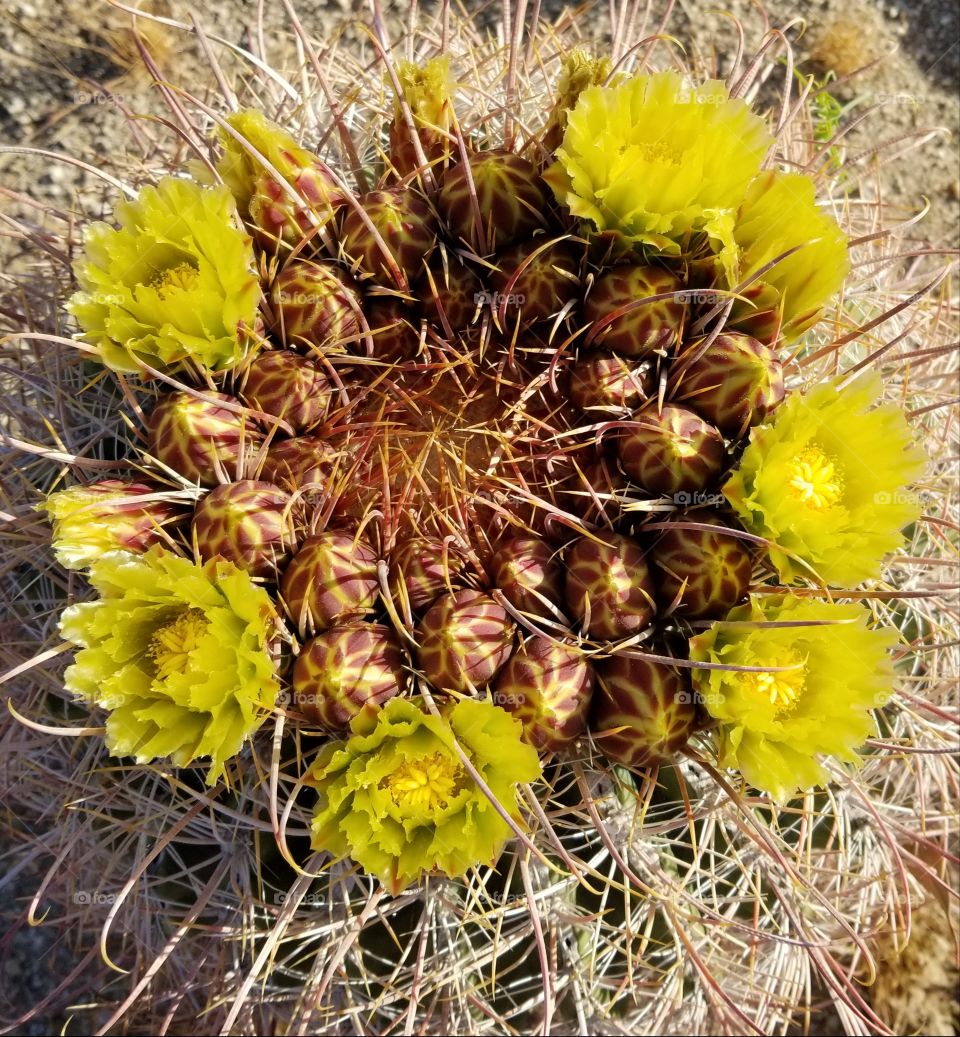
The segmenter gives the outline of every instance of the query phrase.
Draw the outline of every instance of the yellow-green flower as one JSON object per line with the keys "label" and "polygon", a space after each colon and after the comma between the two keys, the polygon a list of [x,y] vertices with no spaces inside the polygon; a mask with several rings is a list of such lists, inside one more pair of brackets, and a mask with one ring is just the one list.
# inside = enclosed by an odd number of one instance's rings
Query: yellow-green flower
{"label": "yellow-green flower", "polygon": [[211,760],[206,783],[213,784],[246,739],[260,727],[275,701],[279,683],[266,645],[274,632],[275,614],[268,593],[233,565],[217,557],[202,567],[155,546],[142,556],[113,552],[91,565],[90,579],[100,599],[68,607],[61,619],[61,634],[81,648],[65,675],[65,688],[108,711],[105,742],[113,756],[134,756],[141,763],[168,756],[179,767],[201,758]]}
{"label": "yellow-green flower", "polygon": [[871,710],[885,704],[892,690],[892,665],[887,652],[897,639],[895,631],[869,627],[869,613],[861,604],[835,604],[792,597],[753,599],[690,640],[690,660],[739,667],[771,667],[761,672],[702,669],[692,670],[695,687],[710,715],[719,722],[720,765],[739,770],[750,784],[771,794],[779,803],[826,780],[826,772],[817,757],[822,755],[848,762],[858,761],[857,750],[876,730]]}
{"label": "yellow-green flower", "polygon": [[735,303],[730,322],[766,341],[771,341],[779,331],[786,343],[795,339],[819,320],[825,306],[840,289],[850,269],[846,236],[833,218],[816,205],[814,185],[807,176],[765,170],[751,183],[734,227],[734,236],[739,253],[738,281],[742,282],[789,250],[802,246],[795,252],[772,267],[744,290],[746,300]]}
{"label": "yellow-green flower", "polygon": [[67,304],[83,330],[83,339],[95,346],[102,361],[116,371],[142,372],[138,360],[162,371],[172,370],[189,360],[211,370],[223,370],[236,364],[244,354],[256,319],[260,293],[250,238],[234,224],[234,203],[227,188],[203,186],[167,176],[154,187],[145,187],[135,200],[120,201],[115,210],[119,228],[100,222],[89,226],[84,238],[84,255],[73,268],[81,288]]}
{"label": "yellow-green flower", "polygon": [[183,509],[164,499],[157,489],[146,484],[110,479],[83,486],[76,486],[51,494],[38,506],[38,510],[46,511],[53,523],[53,546],[58,562],[67,569],[83,569],[108,552],[120,550],[135,552],[145,549],[159,536],[162,526],[183,516]]}
{"label": "yellow-green flower", "polygon": [[792,393],[775,413],[772,423],[752,429],[749,444],[723,491],[747,530],[772,541],[768,557],[786,583],[815,577],[830,585],[851,586],[879,576],[882,558],[903,544],[901,529],[920,515],[919,496],[904,489],[921,475],[926,460],[922,452],[911,446],[911,432],[900,408],[890,403],[874,406],[882,394],[882,383],[877,375],[868,375],[840,390],[830,381],[813,387],[807,394]]}
{"label": "yellow-green flower", "polygon": [[536,751],[521,740],[522,726],[508,712],[486,701],[463,699],[447,710],[443,721],[424,711],[415,700],[393,698],[378,712],[364,711],[353,720],[351,738],[323,747],[311,777],[321,794],[312,826],[314,848],[352,859],[396,893],[416,881],[425,872],[437,871],[455,878],[478,863],[494,864],[512,831],[463,766],[454,748],[454,738],[508,815],[519,818],[516,784],[535,780],[542,773]]}
{"label": "yellow-green flower", "polygon": [[574,215],[590,221],[601,231],[614,230],[637,242],[674,254],[680,251],[679,242],[693,231],[706,230],[731,274],[735,265],[734,216],[773,141],[763,122],[743,101],[729,99],[725,85],[715,80],[693,87],[674,71],[633,77],[619,84],[585,88],[569,116],[556,163],[544,174],[558,198]]}

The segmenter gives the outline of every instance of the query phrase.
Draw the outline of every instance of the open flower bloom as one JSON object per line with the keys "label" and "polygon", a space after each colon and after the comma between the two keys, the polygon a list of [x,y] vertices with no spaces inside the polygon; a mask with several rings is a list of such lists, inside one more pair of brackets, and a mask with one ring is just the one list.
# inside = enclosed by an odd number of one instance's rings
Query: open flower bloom
{"label": "open flower bloom", "polygon": [[142,372],[138,359],[163,372],[175,369],[188,359],[210,370],[226,370],[243,357],[257,314],[260,293],[250,237],[235,225],[234,203],[227,188],[203,186],[167,176],[154,187],[143,188],[136,200],[121,201],[116,207],[117,229],[101,222],[89,227],[84,238],[84,255],[73,267],[81,288],[67,304],[83,330],[83,339],[95,346],[102,361],[112,369],[125,372]]}
{"label": "open flower bloom", "polygon": [[417,880],[425,872],[437,871],[454,878],[478,863],[494,864],[512,831],[463,765],[454,747],[454,737],[504,811],[518,819],[516,783],[533,781],[542,773],[536,751],[521,740],[522,726],[507,711],[486,701],[463,699],[447,710],[443,721],[423,711],[415,700],[392,698],[380,711],[364,710],[352,722],[350,739],[324,746],[310,776],[321,794],[312,826],[314,848],[352,859],[396,893]]}
{"label": "open flower bloom", "polygon": [[556,196],[575,215],[591,222],[601,231],[616,230],[634,241],[674,255],[680,251],[680,241],[694,231],[706,230],[728,271],[735,265],[734,217],[773,140],[762,121],[742,100],[731,100],[723,83],[713,80],[695,88],[674,72],[635,76],[613,86],[592,86],[582,91],[575,106],[568,114],[562,146],[556,152],[557,162],[544,173]]}
{"label": "open flower bloom", "polygon": [[817,385],[806,394],[792,393],[775,413],[772,423],[754,428],[739,465],[722,490],[748,531],[772,541],[768,557],[786,583],[814,577],[832,585],[851,586],[879,576],[882,557],[902,544],[901,530],[921,514],[917,495],[905,492],[905,487],[920,477],[926,460],[922,452],[911,446],[911,432],[900,408],[893,404],[876,405],[883,387],[877,375],[866,375],[841,390],[831,383]]}
{"label": "open flower bloom", "polygon": [[67,569],[83,569],[108,552],[120,550],[133,552],[142,551],[160,536],[163,524],[178,520],[184,510],[163,499],[158,489],[145,484],[110,479],[83,486],[75,486],[49,495],[37,508],[47,512],[53,523],[53,546],[58,562]]}
{"label": "open flower bloom", "polygon": [[833,218],[816,205],[813,181],[803,175],[764,171],[751,183],[733,230],[739,254],[737,280],[743,282],[791,249],[800,248],[771,267],[743,291],[746,301],[737,301],[731,314],[730,323],[768,343],[780,334],[784,343],[794,340],[820,320],[825,305],[839,291],[850,269],[846,236]]}
{"label": "open flower bloom", "polygon": [[756,599],[733,609],[726,618],[690,640],[690,660],[742,667],[771,667],[767,672],[693,669],[694,684],[708,712],[719,722],[720,765],[739,770],[748,782],[783,803],[796,793],[824,783],[827,777],[818,755],[829,755],[848,762],[858,761],[856,750],[876,729],[871,710],[885,704],[891,692],[892,665],[886,651],[896,642],[896,631],[868,627],[869,613],[861,604],[835,604],[790,596]]}
{"label": "open flower bloom", "polygon": [[274,704],[279,684],[267,647],[276,617],[267,591],[255,585],[246,574],[218,557],[201,567],[156,546],[141,556],[113,552],[91,565],[90,579],[100,599],[68,607],[61,618],[61,634],[81,648],[64,676],[66,689],[107,710],[106,743],[113,756],[134,756],[139,764],[166,756],[181,767],[201,758],[211,760],[206,783],[213,784],[249,735],[256,731]]}

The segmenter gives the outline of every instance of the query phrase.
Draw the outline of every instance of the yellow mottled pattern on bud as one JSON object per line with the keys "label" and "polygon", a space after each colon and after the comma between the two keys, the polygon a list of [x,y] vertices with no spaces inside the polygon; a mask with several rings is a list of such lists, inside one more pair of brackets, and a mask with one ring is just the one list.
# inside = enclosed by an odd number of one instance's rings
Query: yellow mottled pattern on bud
{"label": "yellow mottled pattern on bud", "polygon": [[597,677],[590,718],[590,728],[596,747],[613,762],[636,768],[640,768],[667,761],[684,747],[696,726],[695,698],[689,678],[684,670],[633,654],[618,654],[597,664]]}
{"label": "yellow mottled pattern on bud", "polygon": [[697,412],[714,425],[727,437],[736,439],[745,435],[749,428],[767,419],[784,398],[785,390],[781,363],[773,350],[750,336],[736,333],[718,335],[704,352],[702,340],[695,340],[687,344],[671,375],[669,393],[672,398]]}
{"label": "yellow mottled pattern on bud", "polygon": [[570,369],[568,393],[573,403],[584,412],[600,408],[620,413],[638,408],[655,390],[655,382],[652,369],[649,364],[640,364],[606,351],[583,351]]}
{"label": "yellow mottled pattern on bud", "polygon": [[566,554],[566,602],[572,614],[588,637],[601,640],[617,640],[642,631],[650,624],[654,613],[654,585],[649,572],[644,550],[633,539],[613,533],[599,533],[576,541]]}
{"label": "yellow mottled pattern on bud", "polygon": [[587,344],[606,348],[627,357],[644,357],[654,353],[670,352],[679,340],[684,321],[685,307],[677,297],[648,302],[642,301],[656,296],[680,291],[683,286],[679,278],[665,270],[650,266],[620,265],[600,275],[587,295],[584,307],[585,318],[594,324],[587,337]]}
{"label": "yellow mottled pattern on bud", "polygon": [[345,730],[354,716],[364,708],[375,709],[404,688],[407,680],[404,669],[405,657],[397,638],[388,627],[371,623],[353,623],[333,627],[307,642],[297,658],[293,673],[293,685],[297,706],[311,722],[332,730]]}
{"label": "yellow mottled pattern on bud", "polygon": [[241,403],[229,395],[207,391],[200,396],[184,392],[176,392],[161,398],[147,418],[149,452],[166,466],[187,481],[205,486],[215,486],[223,479],[235,479],[240,473],[241,462],[246,452],[254,454],[263,435],[245,421]]}
{"label": "yellow mottled pattern on bud", "polygon": [[248,368],[243,384],[242,395],[250,406],[267,414],[281,418],[292,426],[295,432],[303,432],[320,423],[326,414],[330,393],[329,382],[323,370],[310,360],[287,351],[276,350],[261,354]]}
{"label": "yellow mottled pattern on bud", "polygon": [[687,408],[666,404],[659,411],[654,404],[634,415],[632,420],[624,425],[616,440],[621,465],[628,476],[651,495],[675,495],[703,490],[721,474],[727,463],[724,441],[719,431]]}
{"label": "yellow mottled pattern on bud", "polygon": [[[437,207],[453,238],[466,244],[477,254],[490,255],[520,238],[528,237],[543,224],[543,214],[547,202],[546,189],[535,168],[527,159],[506,151],[490,150],[469,156],[469,174],[473,182],[473,193],[462,162],[452,167],[444,175],[436,201]],[[477,226],[477,212],[480,222]]]}
{"label": "yellow mottled pattern on bud", "polygon": [[466,589],[442,595],[426,613],[417,626],[418,662],[432,685],[441,690],[469,693],[473,689],[482,689],[490,682],[509,657],[513,647],[515,625],[501,605],[480,591]]}
{"label": "yellow mottled pattern on bud", "polygon": [[371,279],[378,284],[393,288],[398,287],[397,274],[404,278],[406,288],[417,279],[436,243],[436,219],[427,201],[411,188],[394,188],[369,193],[360,199],[361,208],[382,239],[383,245],[376,239],[354,208],[349,211],[343,221],[340,245],[342,256],[359,279]]}
{"label": "yellow mottled pattern on bud", "polygon": [[269,483],[252,480],[242,480],[213,489],[198,504],[194,518],[193,530],[200,556],[206,560],[219,556],[228,560],[254,577],[273,577],[294,546],[295,536],[289,495]]}
{"label": "yellow mottled pattern on bud", "polygon": [[356,342],[359,331],[357,313],[360,308],[360,299],[353,281],[347,272],[329,263],[295,260],[285,265],[274,281],[270,295],[276,332],[290,348],[329,351],[341,350]]}
{"label": "yellow mottled pattern on bud", "polygon": [[695,529],[660,529],[651,534],[651,561],[657,573],[657,593],[659,606],[665,610],[670,609],[679,618],[700,619],[721,616],[745,597],[749,586],[752,569],[752,556],[748,542],[731,533],[721,531],[729,525],[714,512],[694,510],[677,514],[677,521],[718,527],[716,531]]}
{"label": "yellow mottled pattern on bud", "polygon": [[493,697],[495,703],[510,712],[523,723],[525,740],[540,750],[555,750],[569,743],[581,735],[585,728],[593,690],[593,670],[583,653],[572,646],[544,637],[534,636],[525,641],[510,658],[496,679]]}
{"label": "yellow mottled pattern on bud", "polygon": [[324,630],[348,616],[361,616],[372,610],[379,592],[377,556],[370,544],[344,533],[328,532],[306,539],[284,572],[280,584],[281,595],[294,622],[301,631]]}

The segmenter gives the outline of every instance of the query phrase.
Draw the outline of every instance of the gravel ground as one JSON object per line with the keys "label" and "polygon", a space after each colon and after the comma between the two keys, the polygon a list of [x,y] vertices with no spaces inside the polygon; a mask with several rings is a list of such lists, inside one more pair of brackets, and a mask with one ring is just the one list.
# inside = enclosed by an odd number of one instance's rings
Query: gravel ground
{"label": "gravel ground", "polygon": [[[851,137],[850,152],[869,148],[880,137],[893,137],[928,128],[945,128],[919,154],[877,164],[877,178],[885,197],[907,216],[920,209],[926,196],[932,208],[917,233],[935,247],[960,244],[958,161],[955,140],[960,123],[960,33],[956,0],[852,4],[845,0],[771,1],[766,5],[774,24],[800,15],[810,28],[797,46],[801,69],[822,75],[832,69],[842,76],[868,60],[878,62],[870,72],[830,89],[842,103],[879,104],[881,113],[864,135]],[[137,151],[123,108],[136,112],[161,111],[161,102],[143,76],[131,71],[136,56],[122,16],[103,3],[75,0],[0,0],[0,141],[64,153],[116,173],[126,168]],[[24,908],[50,861],[40,858],[0,886],[0,1025],[44,998],[74,961],[68,940],[55,924],[31,929],[24,921]],[[91,213],[107,203],[101,183],[88,170],[37,157],[0,155],[0,182],[11,191],[26,193],[41,203]],[[679,0],[670,29],[708,65],[734,45],[730,24],[713,11],[713,0]],[[248,26],[257,8],[253,0],[210,0],[198,6],[207,31],[249,46]],[[176,44],[160,45],[158,54],[172,78],[203,94],[206,67],[196,45],[177,36]],[[361,8],[344,0],[298,0],[302,23],[319,36],[326,36]],[[19,1033],[59,1032],[66,1020],[69,996],[62,997],[41,1017]],[[27,269],[28,257],[0,222],[0,259],[6,270]],[[50,216],[0,193],[0,213],[43,226]],[[758,40],[763,25],[749,0],[728,0],[724,6],[748,25],[748,42]],[[279,44],[271,29],[285,23],[280,3],[267,4],[266,33],[276,62]],[[18,859],[24,853],[20,842],[0,848],[0,861]],[[68,1033],[82,1033],[84,1021],[72,1020]],[[183,5],[174,5],[173,14],[182,16]],[[561,7],[545,2],[548,13]],[[355,27],[346,35],[360,38]]]}

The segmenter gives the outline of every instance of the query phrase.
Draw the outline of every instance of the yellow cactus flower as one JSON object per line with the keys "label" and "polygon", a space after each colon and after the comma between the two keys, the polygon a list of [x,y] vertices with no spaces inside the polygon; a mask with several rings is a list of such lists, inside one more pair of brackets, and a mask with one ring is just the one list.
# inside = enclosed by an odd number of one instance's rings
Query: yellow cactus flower
{"label": "yellow cactus flower", "polygon": [[764,171],[751,183],[732,232],[739,252],[738,280],[742,282],[791,249],[802,247],[770,268],[743,291],[744,301],[737,300],[728,323],[768,343],[780,336],[786,344],[800,336],[821,318],[824,306],[837,294],[850,270],[847,238],[834,219],[816,205],[813,181],[803,175]]}
{"label": "yellow cactus flower", "polygon": [[396,893],[433,870],[454,878],[478,863],[494,864],[512,831],[463,765],[454,748],[454,737],[506,813],[519,819],[516,783],[533,781],[542,773],[536,751],[522,741],[522,726],[507,711],[486,701],[463,699],[447,710],[443,721],[424,711],[416,701],[394,697],[379,711],[364,710],[351,723],[351,738],[324,746],[310,775],[320,794],[312,828],[314,848],[352,859]]}
{"label": "yellow cactus flower", "polygon": [[91,224],[84,237],[84,252],[73,268],[81,289],[73,295],[67,307],[83,329],[82,339],[95,346],[102,362],[114,370],[135,373],[143,371],[139,360],[164,373],[178,368],[187,360],[214,371],[230,368],[245,355],[257,316],[260,291],[255,271],[251,238],[234,225],[234,203],[226,187],[206,187],[167,176],[154,187],[143,188],[136,200],[121,201],[115,210],[119,229],[102,222]]}
{"label": "yellow cactus flower", "polygon": [[695,231],[706,231],[731,274],[735,268],[734,217],[773,140],[763,122],[743,101],[729,99],[725,85],[715,80],[693,87],[674,71],[633,77],[619,84],[585,88],[568,117],[562,145],[556,152],[557,162],[543,174],[558,198],[576,216],[592,222],[599,231],[615,230],[633,241],[673,255],[680,251],[680,241]]}
{"label": "yellow cactus flower", "polygon": [[214,784],[247,738],[258,729],[275,702],[279,684],[267,647],[277,621],[269,595],[245,573],[219,557],[200,567],[155,545],[143,555],[112,553],[91,564],[90,579],[100,598],[68,607],[61,618],[61,634],[80,648],[65,675],[65,687],[88,702],[107,709],[106,742],[112,756],[134,756],[139,764],[167,756],[180,767],[199,759],[210,759],[207,783]]}
{"label": "yellow cactus flower", "polygon": [[49,495],[38,506],[38,510],[46,511],[53,523],[53,546],[58,561],[66,569],[83,569],[108,552],[120,550],[135,552],[144,549],[157,539],[164,524],[175,521],[184,514],[184,510],[161,497],[157,489],[146,484],[110,479],[83,486],[75,486]]}
{"label": "yellow cactus flower", "polygon": [[815,386],[807,394],[791,393],[773,416],[772,422],[752,429],[749,444],[723,491],[748,531],[772,541],[768,557],[785,583],[814,578],[835,586],[850,586],[879,577],[883,556],[903,544],[902,529],[920,515],[919,497],[905,488],[921,476],[927,458],[911,444],[911,432],[900,408],[892,403],[876,405],[883,391],[880,377],[870,374],[841,389],[829,382]]}
{"label": "yellow cactus flower", "polygon": [[710,715],[719,723],[720,764],[740,771],[750,784],[769,793],[778,803],[826,781],[826,773],[817,756],[832,756],[849,763],[858,761],[857,750],[876,730],[871,711],[887,702],[892,689],[892,664],[887,653],[898,639],[894,630],[870,628],[870,614],[861,604],[836,604],[788,596],[752,600],[689,641],[691,661],[742,667],[771,667],[768,671],[693,669],[694,685]]}

